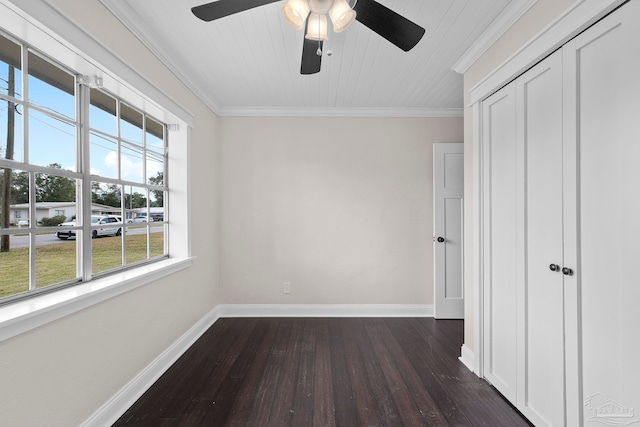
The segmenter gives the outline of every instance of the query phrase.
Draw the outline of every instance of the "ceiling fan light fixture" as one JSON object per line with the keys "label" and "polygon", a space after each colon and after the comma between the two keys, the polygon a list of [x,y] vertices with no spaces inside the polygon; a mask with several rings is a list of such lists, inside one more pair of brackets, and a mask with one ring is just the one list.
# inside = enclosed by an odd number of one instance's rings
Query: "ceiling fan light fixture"
{"label": "ceiling fan light fixture", "polygon": [[286,4],[282,6],[281,10],[284,17],[287,23],[297,30],[303,29],[308,15],[309,15],[310,9],[307,0],[289,0]]}
{"label": "ceiling fan light fixture", "polygon": [[333,24],[334,31],[337,33],[341,32],[349,28],[354,21],[356,17],[356,13],[349,5],[346,0],[335,0],[333,5],[329,12],[329,15]]}
{"label": "ceiling fan light fixture", "polygon": [[327,20],[326,15],[315,13],[311,13],[309,19],[307,27],[307,32],[305,38],[312,40],[324,41],[328,40],[328,24]]}

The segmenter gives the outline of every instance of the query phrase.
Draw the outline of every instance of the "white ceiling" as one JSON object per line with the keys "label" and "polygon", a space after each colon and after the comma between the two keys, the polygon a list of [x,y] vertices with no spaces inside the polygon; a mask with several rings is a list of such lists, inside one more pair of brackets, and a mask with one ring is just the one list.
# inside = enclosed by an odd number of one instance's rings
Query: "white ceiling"
{"label": "white ceiling", "polygon": [[209,2],[205,0],[100,0],[152,50],[218,115],[288,115],[461,116],[463,99],[462,75],[452,69],[462,72],[536,0],[377,0],[382,4],[425,28],[425,36],[412,51],[404,52],[358,22],[341,34],[331,33],[329,42],[325,42],[325,52],[330,49],[333,55],[323,56],[320,74],[300,75],[300,67],[303,33],[288,26],[279,12],[284,0],[209,22],[200,21],[190,12],[191,7]]}

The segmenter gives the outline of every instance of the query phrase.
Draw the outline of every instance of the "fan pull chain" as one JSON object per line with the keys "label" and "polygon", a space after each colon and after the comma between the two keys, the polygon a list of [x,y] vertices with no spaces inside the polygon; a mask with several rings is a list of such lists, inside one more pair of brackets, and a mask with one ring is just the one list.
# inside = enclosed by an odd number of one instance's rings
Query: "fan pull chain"
{"label": "fan pull chain", "polygon": [[322,52],[320,36],[321,32],[321,21],[322,20],[318,19],[318,48],[316,52],[317,55],[321,57],[322,56]]}

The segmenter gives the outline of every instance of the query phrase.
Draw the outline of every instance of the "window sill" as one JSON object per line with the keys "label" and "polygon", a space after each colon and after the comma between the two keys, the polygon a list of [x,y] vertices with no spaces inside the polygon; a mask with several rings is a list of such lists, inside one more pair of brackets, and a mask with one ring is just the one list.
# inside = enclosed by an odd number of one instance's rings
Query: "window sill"
{"label": "window sill", "polygon": [[0,308],[0,342],[56,320],[144,285],[179,271],[190,267],[192,262],[193,258],[170,258],[168,259],[111,275],[82,284],[38,296],[8,305]]}

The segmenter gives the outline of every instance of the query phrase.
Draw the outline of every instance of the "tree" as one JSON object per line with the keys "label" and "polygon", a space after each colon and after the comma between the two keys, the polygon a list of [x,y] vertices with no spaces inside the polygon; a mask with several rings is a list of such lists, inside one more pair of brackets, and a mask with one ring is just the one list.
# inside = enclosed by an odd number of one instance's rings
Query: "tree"
{"label": "tree", "polygon": [[[9,168],[4,168],[3,174],[4,178],[2,185],[0,201],[1,201],[0,213],[2,224],[2,228],[9,228],[10,224],[10,212],[11,192],[12,170]],[[15,120],[15,104],[7,100],[8,109],[7,112],[7,134],[5,158],[12,161],[14,154]],[[8,65],[8,90],[7,94],[12,97],[15,96],[15,70],[12,65]],[[10,252],[10,235],[2,235],[0,238],[0,252]]]}
{"label": "tree", "polygon": [[12,202],[17,204],[22,203],[29,203],[29,174],[23,171],[21,172],[14,172],[12,179]]}
{"label": "tree", "polygon": [[[156,207],[160,207],[164,206],[163,199],[164,191],[160,190],[152,190],[150,191],[153,195],[155,200],[151,202],[150,206]],[[156,176],[148,178],[149,184],[163,186],[164,182],[163,172],[158,172]]]}
{"label": "tree", "polygon": [[102,184],[94,182],[92,185],[92,202],[109,206],[116,207],[121,207],[121,192],[120,187],[116,184]]}
{"label": "tree", "polygon": [[[76,189],[75,182],[71,179],[65,177],[44,173],[36,175],[36,202],[68,202],[75,201],[76,197]],[[58,169],[62,168],[60,164],[56,163],[52,163],[47,167]]]}
{"label": "tree", "polygon": [[125,194],[125,206],[129,209],[146,208],[147,204],[147,200],[144,194],[139,193],[135,192],[132,194]]}
{"label": "tree", "polygon": [[92,203],[101,203],[101,198],[102,190],[99,183],[97,182],[92,182],[91,186],[92,196]]}

